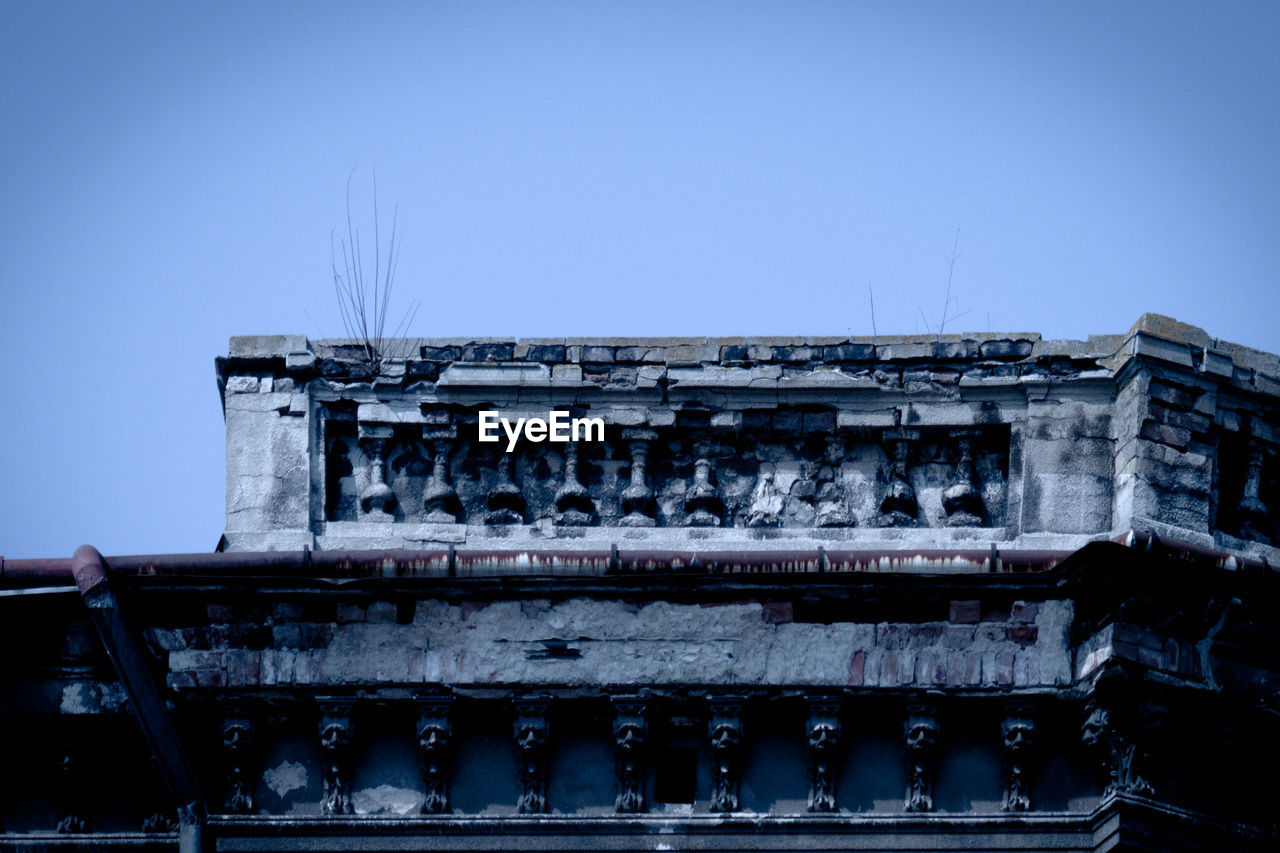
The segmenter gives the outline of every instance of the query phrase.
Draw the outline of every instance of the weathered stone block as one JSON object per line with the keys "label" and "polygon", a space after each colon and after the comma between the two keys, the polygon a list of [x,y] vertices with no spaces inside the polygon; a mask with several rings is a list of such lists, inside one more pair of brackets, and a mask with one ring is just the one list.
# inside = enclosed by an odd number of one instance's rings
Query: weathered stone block
{"label": "weathered stone block", "polygon": [[467,345],[462,348],[461,360],[472,362],[505,362],[514,360],[514,343],[477,343]]}
{"label": "weathered stone block", "polygon": [[1170,446],[1179,449],[1186,449],[1191,439],[1191,434],[1188,429],[1162,424],[1150,419],[1143,423],[1140,434],[1142,438]]}
{"label": "weathered stone block", "polygon": [[556,363],[565,361],[565,346],[545,344],[541,345],[530,345],[520,344],[515,347],[514,357],[519,360],[534,361],[548,363]]}
{"label": "weathered stone block", "polygon": [[719,359],[719,347],[715,345],[703,344],[705,345],[679,345],[666,348],[664,355],[664,359],[668,365],[676,366],[693,365],[715,362]]}
{"label": "weathered stone block", "polygon": [[419,350],[419,356],[423,361],[442,362],[452,362],[460,359],[462,351],[459,347],[453,346],[422,346]]}
{"label": "weathered stone block", "polygon": [[996,340],[980,343],[979,352],[981,357],[989,359],[1004,359],[1027,358],[1032,354],[1033,342],[1028,340]]}
{"label": "weathered stone block", "polygon": [[868,361],[875,359],[875,346],[870,344],[854,344],[850,343],[823,347],[822,359],[829,362]]}
{"label": "weathered stone block", "polygon": [[583,346],[581,353],[581,361],[585,363],[612,363],[614,360],[614,348],[610,347],[594,346]]}
{"label": "weathered stone block", "polygon": [[1194,401],[1193,395],[1186,390],[1158,380],[1152,380],[1148,387],[1148,394],[1152,399],[1180,409],[1189,409]]}

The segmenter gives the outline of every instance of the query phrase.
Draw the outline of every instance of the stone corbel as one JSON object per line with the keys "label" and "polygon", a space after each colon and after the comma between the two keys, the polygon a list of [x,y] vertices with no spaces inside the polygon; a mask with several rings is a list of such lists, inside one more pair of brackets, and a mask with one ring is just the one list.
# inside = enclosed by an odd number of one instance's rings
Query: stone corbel
{"label": "stone corbel", "polygon": [[934,810],[933,794],[936,771],[938,728],[935,706],[924,704],[909,705],[904,731],[906,755],[907,783],[904,809],[908,812],[929,812]]}
{"label": "stone corbel", "polygon": [[620,813],[642,813],[647,809],[644,795],[647,765],[647,704],[645,700],[632,697],[614,697],[613,702],[615,714],[613,728],[615,743],[616,769],[618,791],[615,803],[616,811]]}
{"label": "stone corbel", "polygon": [[425,797],[420,811],[424,814],[441,814],[449,812],[448,780],[452,748],[452,732],[449,714],[454,700],[449,696],[420,696],[417,701],[419,712],[417,728],[417,737],[423,760],[424,768]]}
{"label": "stone corbel", "polygon": [[393,521],[396,497],[386,480],[385,452],[394,434],[390,425],[373,425],[359,424],[359,444],[368,461],[367,479],[359,495],[362,516],[368,521]]}
{"label": "stone corbel", "polygon": [[878,522],[881,527],[915,526],[917,522],[918,506],[915,491],[910,481],[908,465],[911,444],[920,440],[919,430],[897,429],[884,431],[884,440],[889,448],[890,462],[886,492],[880,504],[881,515]]}
{"label": "stone corbel", "polygon": [[742,709],[745,699],[740,696],[710,696],[711,715],[708,725],[708,733],[712,756],[712,790],[710,810],[714,812],[734,812],[740,810],[740,787],[742,732]]}
{"label": "stone corbel", "polygon": [[1101,683],[1086,705],[1082,736],[1083,745],[1093,753],[1098,770],[1105,781],[1104,796],[1122,793],[1153,796],[1156,790],[1145,775],[1149,759],[1147,743],[1164,719],[1166,709],[1156,702],[1137,700]]}
{"label": "stone corbel", "polygon": [[839,719],[840,700],[834,697],[814,696],[807,699],[809,714],[807,724],[807,749],[809,765],[808,811],[813,812],[834,812],[837,808],[834,766],[841,731]]}
{"label": "stone corbel", "polygon": [[84,781],[79,750],[71,746],[64,746],[57,754],[57,774],[63,798],[61,804],[59,821],[56,827],[57,833],[72,834],[88,833],[89,829],[88,821],[84,816]]}
{"label": "stone corbel", "polygon": [[1036,731],[1031,706],[1015,704],[1007,707],[1001,728],[1002,742],[1002,769],[1003,795],[1002,810],[1011,812],[1031,810],[1031,804],[1026,768],[1035,739]]}
{"label": "stone corbel", "polygon": [[547,752],[549,737],[548,713],[550,700],[545,697],[522,697],[515,700],[515,716],[514,735],[518,756],[521,793],[517,802],[517,812],[522,813],[546,813],[549,809],[546,795],[547,779]]}
{"label": "stone corbel", "polygon": [[350,704],[345,702],[321,702],[322,713],[319,731],[319,737],[323,760],[323,776],[324,794],[320,811],[326,815],[344,815],[353,813],[351,798],[351,768],[353,733]]}
{"label": "stone corbel", "polygon": [[221,742],[224,761],[226,794],[224,802],[224,811],[233,814],[250,814],[254,812],[254,805],[252,785],[247,767],[253,744],[252,720],[246,715],[232,714],[224,717],[221,729]]}

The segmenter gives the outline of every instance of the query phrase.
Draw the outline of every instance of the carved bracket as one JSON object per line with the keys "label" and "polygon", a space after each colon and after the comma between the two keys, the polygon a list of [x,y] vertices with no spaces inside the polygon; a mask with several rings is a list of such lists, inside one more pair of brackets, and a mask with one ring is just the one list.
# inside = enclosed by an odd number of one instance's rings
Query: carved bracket
{"label": "carved bracket", "polygon": [[613,729],[615,741],[616,770],[618,791],[615,803],[616,811],[620,813],[640,813],[646,810],[644,791],[647,765],[646,759],[647,735],[647,704],[644,700],[631,697],[614,697],[613,702],[615,714]]}
{"label": "carved bracket", "polygon": [[1149,739],[1164,720],[1166,712],[1164,706],[1152,701],[1139,701],[1130,696],[1117,694],[1116,690],[1103,691],[1099,689],[1089,700],[1085,709],[1086,718],[1082,728],[1082,743],[1092,752],[1105,783],[1104,796],[1120,792],[1148,796],[1154,795],[1155,788],[1144,775],[1149,761],[1147,746]]}
{"label": "carved bracket", "polygon": [[224,716],[221,733],[222,749],[225,767],[226,795],[223,808],[226,812],[236,814],[251,814],[254,810],[253,791],[246,768],[253,741],[252,721],[246,716]]}
{"label": "carved bracket", "polygon": [[323,705],[319,736],[324,762],[323,782],[324,786],[324,797],[321,804],[322,813],[328,815],[353,814],[351,799],[351,759],[353,734],[349,705],[343,704]]}
{"label": "carved bracket", "polygon": [[452,747],[452,731],[449,717],[453,699],[447,696],[418,697],[419,717],[417,727],[417,737],[424,764],[425,798],[420,811],[424,814],[440,814],[449,812],[448,779]]}
{"label": "carved bracket", "polygon": [[84,794],[84,779],[78,750],[70,746],[66,746],[59,751],[57,757],[57,773],[64,796],[60,818],[56,828],[58,833],[73,834],[85,833],[89,831],[88,820],[83,816]]}
{"label": "carved bracket", "polygon": [[711,812],[733,812],[740,810],[740,799],[739,795],[742,733],[741,713],[745,698],[738,696],[710,697],[711,713],[708,728],[713,768]]}
{"label": "carved bracket", "polygon": [[839,711],[840,699],[829,697],[810,697],[808,701],[809,715],[807,725],[807,748],[809,763],[809,779],[808,810],[812,812],[834,812],[837,808],[835,780],[833,769],[840,733]]}
{"label": "carved bracket", "polygon": [[514,728],[514,735],[518,754],[521,791],[516,808],[521,813],[544,813],[549,810],[546,796],[547,774],[547,748],[549,737],[548,709],[550,700],[545,697],[523,697],[515,700],[516,717]]}
{"label": "carved bracket", "polygon": [[1035,739],[1035,725],[1031,707],[1024,705],[1010,705],[1002,722],[1002,769],[1003,795],[1002,810],[1007,811],[1028,811],[1031,807],[1026,770],[1026,764]]}
{"label": "carved bracket", "polygon": [[911,705],[908,710],[904,733],[906,751],[907,785],[904,809],[908,812],[928,812],[934,809],[933,792],[936,775],[936,752],[938,733],[936,710],[932,705]]}

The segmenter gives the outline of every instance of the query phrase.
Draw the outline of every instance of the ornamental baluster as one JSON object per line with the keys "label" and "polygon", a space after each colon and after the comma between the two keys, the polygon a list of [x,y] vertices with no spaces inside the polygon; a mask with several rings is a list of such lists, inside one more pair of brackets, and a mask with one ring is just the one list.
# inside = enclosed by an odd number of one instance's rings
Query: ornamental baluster
{"label": "ornamental baluster", "polygon": [[621,507],[625,515],[620,522],[621,526],[636,527],[652,527],[656,524],[653,514],[654,497],[653,491],[646,483],[646,471],[649,441],[636,439],[630,442],[629,446],[631,457],[630,484],[621,492]]}
{"label": "ornamental baluster", "polygon": [[393,521],[396,498],[394,492],[386,482],[385,471],[385,451],[391,436],[391,427],[372,427],[361,425],[359,443],[368,461],[367,481],[359,496],[362,513],[367,521]]}
{"label": "ornamental baluster", "polygon": [[577,473],[578,459],[578,445],[572,442],[566,445],[564,452],[564,483],[555,495],[555,506],[557,510],[556,523],[565,526],[586,526],[591,524],[595,515],[595,505],[585,487],[579,482]]}
{"label": "ornamental baluster", "polygon": [[883,527],[914,526],[917,522],[918,505],[915,492],[909,478],[908,465],[911,442],[919,440],[920,435],[917,430],[903,430],[886,431],[884,438],[889,444],[891,457],[888,488],[880,506],[881,514],[878,524]]}

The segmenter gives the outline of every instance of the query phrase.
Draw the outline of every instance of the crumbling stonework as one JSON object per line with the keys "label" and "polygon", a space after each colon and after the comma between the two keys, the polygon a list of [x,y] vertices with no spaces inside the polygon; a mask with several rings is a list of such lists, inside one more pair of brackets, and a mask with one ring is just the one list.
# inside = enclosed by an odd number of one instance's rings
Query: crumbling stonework
{"label": "crumbling stonework", "polygon": [[[70,560],[0,562],[0,709],[25,732],[5,758],[30,785],[0,794],[0,848],[226,849],[1011,850],[1274,850],[1280,843],[1270,789],[1241,782],[1240,769],[1280,762],[1280,608],[1274,574],[1280,561],[1280,360],[1149,314],[1127,333],[1072,343],[1025,334],[917,338],[425,340],[371,376],[356,342],[236,337],[217,367],[227,422],[227,521],[219,554],[104,557],[84,547]],[[547,418],[553,410],[605,423],[604,440],[481,442],[479,413]]]}
{"label": "crumbling stonework", "polygon": [[[926,338],[430,340],[399,348],[416,352],[372,379],[361,373],[354,344],[292,337],[236,338],[219,368],[228,426],[227,549],[472,546],[551,550],[590,548],[746,549],[800,542],[883,550],[971,547],[1068,549],[1137,529],[1276,561],[1280,359],[1211,338],[1199,329],[1147,314],[1127,334],[1047,342],[1034,335],[958,335]],[[490,444],[477,441],[477,419],[483,409],[514,420],[560,410],[605,421],[605,442]]]}

